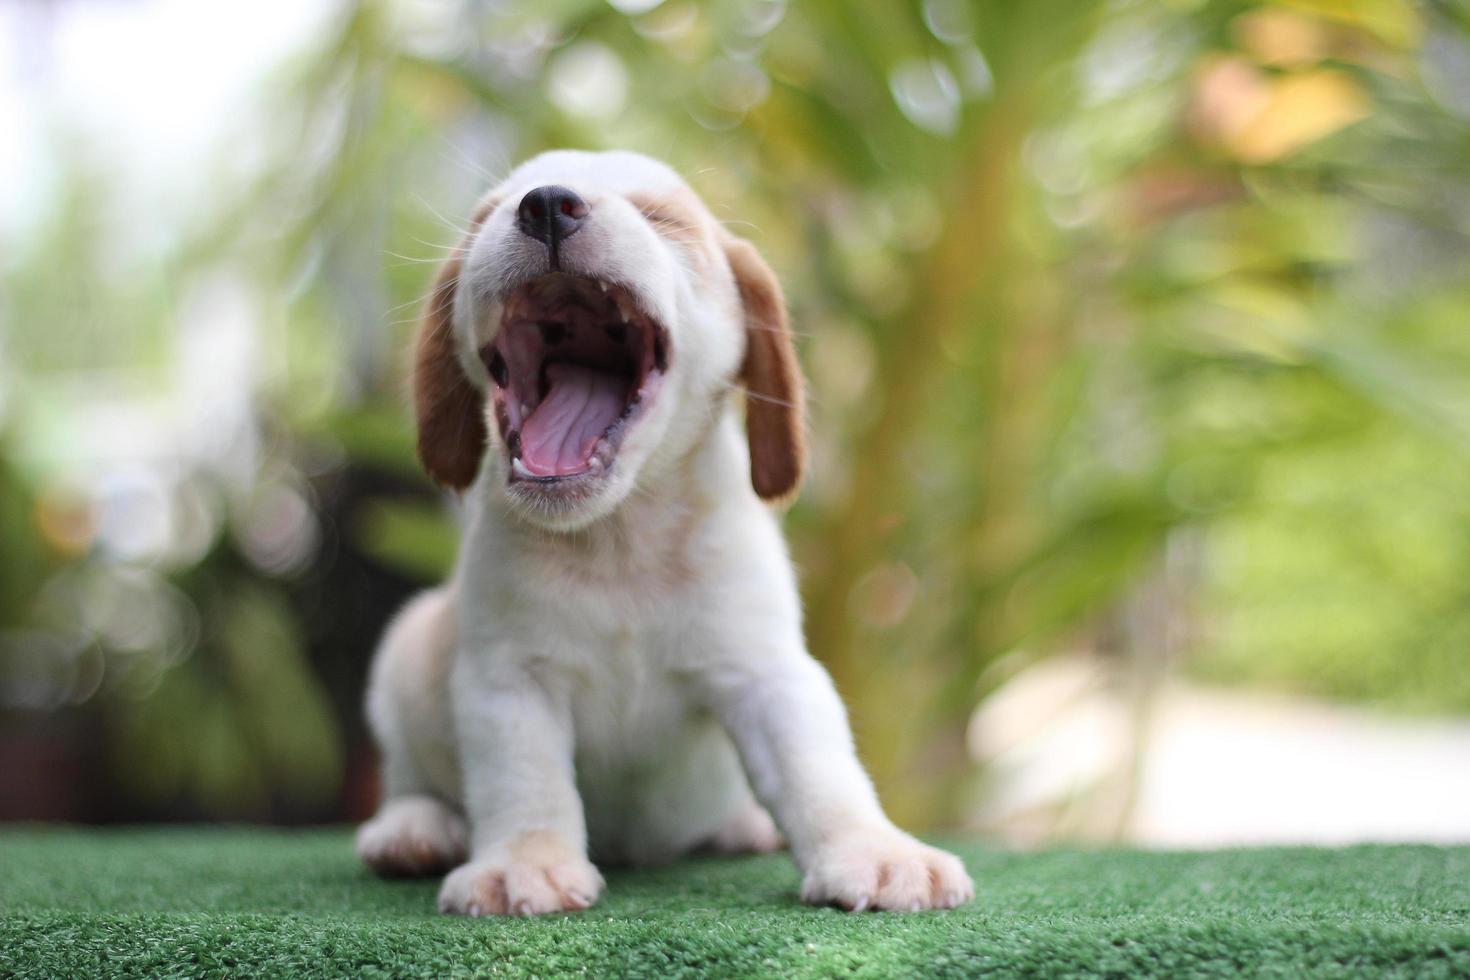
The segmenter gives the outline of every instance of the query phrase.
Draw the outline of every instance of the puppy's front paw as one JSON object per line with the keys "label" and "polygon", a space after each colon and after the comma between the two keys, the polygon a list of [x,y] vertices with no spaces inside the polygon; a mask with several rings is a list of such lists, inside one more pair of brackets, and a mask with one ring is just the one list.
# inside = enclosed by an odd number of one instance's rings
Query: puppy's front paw
{"label": "puppy's front paw", "polygon": [[926,909],[955,907],[973,898],[973,884],[961,861],[952,854],[930,847],[891,827],[843,835],[820,847],[807,867],[801,893],[803,900],[813,904],[833,904],[852,911],[871,909],[916,911]]}
{"label": "puppy's front paw", "polygon": [[356,837],[356,849],[360,858],[375,871],[386,876],[420,876],[440,873],[463,861],[466,855],[466,825],[462,817],[439,800],[425,796],[409,796],[387,800],[374,817],[359,828]]}
{"label": "puppy's front paw", "polygon": [[595,902],[603,886],[603,879],[595,867],[579,852],[547,834],[537,833],[527,835],[495,856],[470,861],[447,875],[439,894],[438,907],[443,912],[476,916],[498,914],[528,915],[587,909]]}

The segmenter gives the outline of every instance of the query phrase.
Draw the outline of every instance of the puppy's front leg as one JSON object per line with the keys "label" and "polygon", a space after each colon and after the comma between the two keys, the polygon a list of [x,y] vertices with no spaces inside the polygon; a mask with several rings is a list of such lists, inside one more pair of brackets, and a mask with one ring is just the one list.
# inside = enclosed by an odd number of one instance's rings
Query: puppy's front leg
{"label": "puppy's front leg", "polygon": [[973,898],[973,884],[958,857],[923,844],[894,826],[883,812],[870,781],[856,757],[845,711],[826,671],[804,652],[793,652],[770,663],[743,666],[713,677],[714,703],[736,743],[757,797],[773,812],[804,875],[801,896],[813,904],[835,904],[857,912],[866,908],[904,910],[952,907]]}
{"label": "puppy's front leg", "polygon": [[525,915],[585,909],[596,900],[604,884],[599,872],[586,858],[585,820],[573,773],[573,733],[565,693],[518,664],[506,666],[505,659],[472,652],[461,654],[453,675],[455,718],[463,777],[464,802],[471,829],[471,859],[446,877],[437,900],[441,911],[472,915],[495,914]]}

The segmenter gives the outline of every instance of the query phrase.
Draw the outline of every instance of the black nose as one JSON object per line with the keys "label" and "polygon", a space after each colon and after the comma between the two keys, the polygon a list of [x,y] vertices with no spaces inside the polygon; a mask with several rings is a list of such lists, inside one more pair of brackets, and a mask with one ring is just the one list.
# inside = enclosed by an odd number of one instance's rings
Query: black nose
{"label": "black nose", "polygon": [[530,190],[522,199],[517,210],[517,225],[523,233],[544,243],[549,248],[554,268],[557,263],[559,243],[575,234],[589,212],[589,206],[580,196],[568,188],[557,185],[547,185]]}

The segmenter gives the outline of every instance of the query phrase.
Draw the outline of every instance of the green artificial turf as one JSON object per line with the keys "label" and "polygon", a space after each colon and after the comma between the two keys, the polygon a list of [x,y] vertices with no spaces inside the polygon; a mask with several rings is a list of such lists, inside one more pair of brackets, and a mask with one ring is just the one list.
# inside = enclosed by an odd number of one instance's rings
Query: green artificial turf
{"label": "green artificial turf", "polygon": [[1163,974],[1173,976],[1470,976],[1470,848],[1362,847],[1343,850],[1281,849],[1183,853],[1065,850],[1013,854],[975,845],[959,847],[977,881],[978,898],[962,910],[910,914],[849,914],[799,905],[798,877],[786,856],[695,859],[657,870],[609,872],[606,897],[588,912],[526,920],[453,918],[434,912],[435,882],[390,882],[373,878],[355,862],[347,832],[214,829],[95,831],[0,827],[0,976],[337,976],[424,975],[693,977],[698,976],[1058,976]]}

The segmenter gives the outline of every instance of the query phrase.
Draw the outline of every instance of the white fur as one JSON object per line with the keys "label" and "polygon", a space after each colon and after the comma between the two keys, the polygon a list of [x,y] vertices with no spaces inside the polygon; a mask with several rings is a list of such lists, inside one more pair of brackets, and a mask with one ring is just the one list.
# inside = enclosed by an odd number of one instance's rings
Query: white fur
{"label": "white fur", "polygon": [[439,907],[455,913],[533,913],[584,908],[596,900],[603,881],[587,857],[638,864],[669,860],[696,847],[765,850],[780,844],[768,808],[805,876],[802,898],[852,908],[912,909],[956,905],[972,896],[971,882],[958,859],[916,841],[889,823],[855,755],[846,716],[827,673],[806,652],[795,578],[776,518],[750,488],[748,456],[731,387],[745,343],[738,294],[717,242],[675,242],[656,232],[621,194],[679,190],[683,183],[663,165],[636,155],[557,152],[532,159],[491,194],[499,202],[472,243],[456,297],[455,324],[467,373],[483,388],[485,372],[474,352],[496,329],[501,295],[537,270],[538,246],[515,231],[509,217],[525,191],[548,182],[570,186],[591,203],[593,219],[563,246],[564,267],[629,284],[669,331],[672,351],[664,389],[627,438],[601,491],[571,512],[544,512],[506,494],[507,464],[495,425],[478,479],[466,494],[466,528],[460,560],[450,584],[414,600],[388,630],[375,662],[367,705],[384,756],[385,802],[358,836],[363,860],[385,871],[410,873],[463,851],[454,838],[461,812],[468,820],[468,861],[447,876]]}

